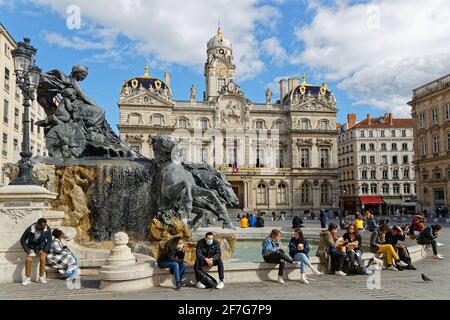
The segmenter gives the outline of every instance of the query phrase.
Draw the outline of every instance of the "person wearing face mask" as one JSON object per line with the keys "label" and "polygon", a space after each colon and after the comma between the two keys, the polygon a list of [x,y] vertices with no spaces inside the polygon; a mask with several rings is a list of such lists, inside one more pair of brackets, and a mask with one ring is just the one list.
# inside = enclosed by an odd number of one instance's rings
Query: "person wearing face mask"
{"label": "person wearing face mask", "polygon": [[203,289],[207,287],[200,281],[204,273],[201,266],[209,266],[207,267],[218,266],[219,281],[216,286],[217,289],[221,289],[224,288],[224,268],[223,263],[221,257],[221,250],[219,241],[215,240],[212,232],[207,232],[205,237],[197,242],[196,251],[196,259],[194,267],[197,284],[197,288]]}
{"label": "person wearing face mask", "polygon": [[182,237],[175,237],[167,241],[162,251],[157,260],[159,268],[169,268],[174,275],[176,283],[176,289],[180,290],[182,286],[182,281],[184,272],[186,267],[186,263],[184,260],[185,255],[184,246],[184,242]]}

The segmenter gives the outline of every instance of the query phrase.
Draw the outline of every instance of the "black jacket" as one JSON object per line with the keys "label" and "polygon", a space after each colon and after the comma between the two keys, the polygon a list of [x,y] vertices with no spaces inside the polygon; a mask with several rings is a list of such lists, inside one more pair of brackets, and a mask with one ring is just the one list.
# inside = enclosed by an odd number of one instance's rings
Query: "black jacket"
{"label": "black jacket", "polygon": [[185,257],[185,253],[184,251],[180,251],[175,247],[169,243],[166,243],[165,247],[164,248],[160,254],[157,260],[158,266],[163,269],[162,263],[165,262],[176,262],[181,263],[183,262]]}
{"label": "black jacket", "polygon": [[308,256],[310,249],[310,247],[308,242],[305,238],[303,244],[304,245],[304,249],[300,251],[299,249],[298,251],[298,246],[300,243],[300,241],[294,237],[292,238],[291,239],[289,245],[289,254],[293,259],[296,253],[303,253],[307,256]]}
{"label": "black jacket", "polygon": [[395,236],[392,235],[391,231],[388,231],[385,236],[386,244],[390,244],[393,246],[397,245],[398,243],[398,241],[405,241],[405,235],[403,232],[401,236],[400,233],[396,233],[398,234]]}
{"label": "black jacket", "polygon": [[[360,234],[358,234],[356,238],[356,241],[358,241],[358,247],[354,249],[357,250],[362,251],[362,238]],[[350,238],[350,236],[348,232],[344,234],[343,237],[344,240],[348,240],[349,243],[352,242]]]}
{"label": "black jacket", "polygon": [[220,260],[221,258],[221,251],[220,244],[217,240],[213,240],[213,241],[212,245],[208,246],[205,239],[203,238],[197,242],[196,251],[196,259],[202,262],[204,262],[206,257],[207,258],[212,258],[215,262]]}
{"label": "black jacket", "polygon": [[42,249],[45,253],[49,253],[51,247],[52,241],[52,235],[51,228],[47,225],[45,229],[42,232],[40,237],[36,241],[34,240],[36,223],[26,229],[21,237],[20,242],[23,249],[26,253],[29,250],[33,250],[37,254]]}
{"label": "black jacket", "polygon": [[424,228],[417,237],[417,239],[416,239],[419,244],[422,242],[429,242],[437,238],[437,237],[433,232],[432,227],[434,226],[429,226],[425,228]]}
{"label": "black jacket", "polygon": [[256,220],[255,227],[264,227],[265,223],[264,218],[260,216],[256,217]]}

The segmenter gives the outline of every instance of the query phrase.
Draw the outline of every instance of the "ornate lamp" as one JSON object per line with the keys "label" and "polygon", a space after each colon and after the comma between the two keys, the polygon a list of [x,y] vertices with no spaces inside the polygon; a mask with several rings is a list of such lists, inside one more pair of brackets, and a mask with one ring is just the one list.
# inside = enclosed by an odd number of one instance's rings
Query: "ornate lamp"
{"label": "ornate lamp", "polygon": [[34,92],[39,83],[41,71],[39,68],[34,65],[35,56],[37,49],[31,46],[29,38],[24,38],[24,42],[19,42],[17,48],[12,51],[12,55],[14,62],[17,86],[20,88],[23,96],[23,105],[24,109],[23,118],[23,135],[22,152],[20,153],[21,159],[19,162],[19,174],[14,180],[10,182],[10,185],[39,185],[39,184],[32,175],[32,170],[30,146],[30,121],[29,114],[30,100],[34,100]]}

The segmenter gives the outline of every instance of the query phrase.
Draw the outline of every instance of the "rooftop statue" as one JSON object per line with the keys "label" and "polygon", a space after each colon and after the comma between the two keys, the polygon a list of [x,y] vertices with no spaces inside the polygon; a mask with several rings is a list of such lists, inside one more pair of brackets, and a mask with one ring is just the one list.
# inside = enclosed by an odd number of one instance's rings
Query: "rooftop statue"
{"label": "rooftop statue", "polygon": [[121,140],[113,131],[105,119],[105,111],[85,94],[80,84],[88,75],[88,70],[86,66],[76,65],[69,76],[56,69],[42,74],[37,91],[37,100],[44,109],[47,115],[47,119],[36,122],[37,125],[45,128],[46,144],[50,156],[57,158],[77,158],[90,156],[99,157],[119,157],[140,158],[141,156],[126,145]]}

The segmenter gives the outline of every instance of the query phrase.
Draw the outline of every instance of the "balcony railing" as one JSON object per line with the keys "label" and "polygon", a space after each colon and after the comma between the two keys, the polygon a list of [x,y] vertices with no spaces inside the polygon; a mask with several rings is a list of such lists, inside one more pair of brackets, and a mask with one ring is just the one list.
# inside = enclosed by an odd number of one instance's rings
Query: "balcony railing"
{"label": "balcony railing", "polygon": [[450,74],[438,79],[433,81],[429,83],[414,90],[413,91],[413,100],[418,99],[422,97],[433,93],[443,89],[449,86],[450,82]]}

